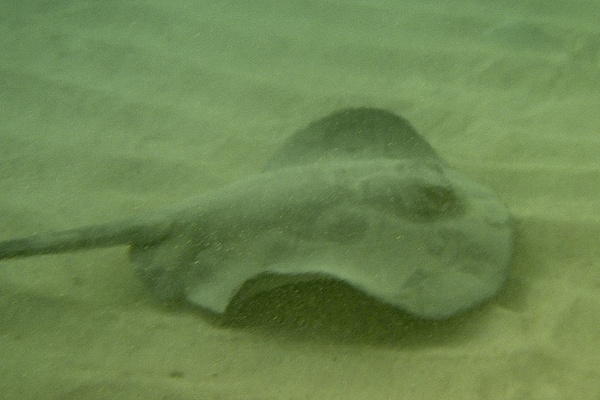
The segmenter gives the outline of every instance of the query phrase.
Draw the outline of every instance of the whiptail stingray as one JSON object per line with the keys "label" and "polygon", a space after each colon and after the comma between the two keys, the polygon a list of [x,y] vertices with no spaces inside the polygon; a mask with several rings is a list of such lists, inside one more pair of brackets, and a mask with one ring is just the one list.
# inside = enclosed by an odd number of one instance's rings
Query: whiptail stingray
{"label": "whiptail stingray", "polygon": [[219,189],[205,193],[179,207],[143,218],[0,242],[0,258],[11,258],[105,246],[130,245],[131,259],[141,278],[158,298],[166,300],[185,300],[211,312],[224,313],[233,297],[248,297],[291,283],[331,279],[338,280],[382,302],[426,319],[443,319],[478,305],[495,294],[505,281],[512,252],[512,228],[509,213],[493,192],[463,176],[449,167],[407,121],[387,111],[368,108],[345,109],[317,121],[291,136],[262,172]]}

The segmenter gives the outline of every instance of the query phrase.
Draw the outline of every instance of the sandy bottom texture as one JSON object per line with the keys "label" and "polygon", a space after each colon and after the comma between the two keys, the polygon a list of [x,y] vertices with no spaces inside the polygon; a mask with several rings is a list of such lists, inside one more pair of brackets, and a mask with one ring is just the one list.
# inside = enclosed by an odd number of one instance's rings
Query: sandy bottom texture
{"label": "sandy bottom texture", "polygon": [[600,399],[600,4],[595,0],[496,1],[486,0],[427,1],[137,0],[2,0],[0,18],[0,235],[2,239],[135,215],[223,185],[257,171],[288,135],[315,119],[346,106],[378,106],[406,116],[455,168],[496,191],[514,214],[518,243],[509,281],[497,298],[474,312],[441,324],[397,323],[398,332],[367,329],[355,337],[345,334],[353,326],[342,320],[337,328],[318,318],[306,321],[307,331],[322,329],[327,335],[260,329],[223,328],[193,310],[165,306],[154,300],[133,273],[124,247],[0,262],[0,399],[341,399]]}

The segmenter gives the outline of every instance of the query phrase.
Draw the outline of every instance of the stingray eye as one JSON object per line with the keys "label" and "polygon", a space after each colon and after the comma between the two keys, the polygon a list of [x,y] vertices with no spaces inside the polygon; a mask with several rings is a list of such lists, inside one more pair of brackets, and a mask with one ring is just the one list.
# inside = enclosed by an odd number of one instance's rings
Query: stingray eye
{"label": "stingray eye", "polygon": [[415,184],[410,187],[406,194],[405,201],[408,208],[417,216],[422,219],[429,220],[453,216],[460,210],[460,202],[453,188],[449,186],[439,185],[425,185]]}

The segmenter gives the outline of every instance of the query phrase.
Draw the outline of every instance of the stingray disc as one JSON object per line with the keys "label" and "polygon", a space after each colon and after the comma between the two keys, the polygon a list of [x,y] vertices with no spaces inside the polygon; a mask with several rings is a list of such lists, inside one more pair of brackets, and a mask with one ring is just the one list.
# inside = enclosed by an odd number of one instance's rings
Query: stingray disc
{"label": "stingray disc", "polygon": [[362,108],[344,110],[314,122],[291,137],[267,165],[264,172],[203,196],[194,204],[178,213],[174,230],[179,234],[154,246],[132,247],[132,256],[142,277],[160,298],[182,298],[211,312],[224,313],[234,296],[238,301],[250,300],[254,295],[286,285],[331,279],[343,282],[377,300],[426,319],[442,319],[476,306],[496,293],[506,279],[512,251],[512,230],[508,211],[493,192],[447,167],[430,146],[404,119],[383,110]]}
{"label": "stingray disc", "polygon": [[508,211],[493,192],[448,167],[430,146],[406,120],[384,110],[361,108],[343,110],[314,122],[290,137],[267,164],[263,172],[214,191],[204,193],[191,201],[132,221],[120,221],[0,242],[0,258],[12,258],[128,244],[132,260],[140,277],[158,298],[166,300],[184,300],[210,311],[223,314],[233,302],[251,301],[255,296],[296,284],[304,287],[312,282],[334,281],[384,304],[426,319],[443,319],[473,307],[494,295],[505,281],[512,252],[512,227]]}

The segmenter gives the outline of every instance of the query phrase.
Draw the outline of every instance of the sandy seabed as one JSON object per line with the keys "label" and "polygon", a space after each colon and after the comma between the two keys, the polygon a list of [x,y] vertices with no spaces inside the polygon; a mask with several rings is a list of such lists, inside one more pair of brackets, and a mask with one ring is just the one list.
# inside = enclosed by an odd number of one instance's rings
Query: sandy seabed
{"label": "sandy seabed", "polygon": [[467,175],[494,189],[512,212],[517,230],[516,254],[507,286],[495,299],[474,312],[435,327],[409,326],[404,337],[387,341],[316,339],[251,329],[224,328],[190,310],[165,307],[154,300],[133,273],[124,248],[6,261],[0,263],[0,399],[600,399],[600,27],[600,2],[593,0],[551,1],[359,1],[228,1],[4,0],[0,20],[0,237],[4,239],[134,215],[224,185],[258,170],[286,137],[312,120],[346,106],[370,106],[388,109],[407,117],[449,163]]}

